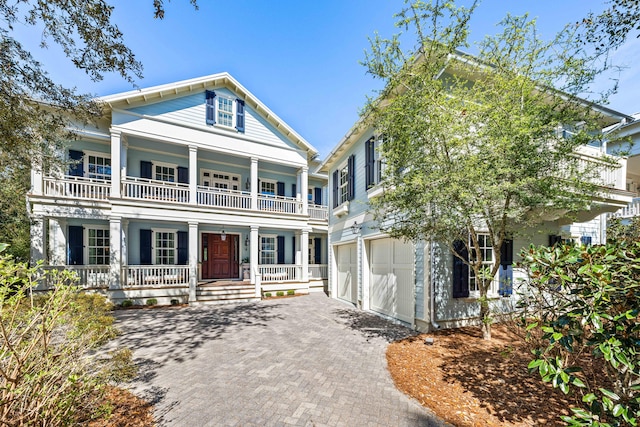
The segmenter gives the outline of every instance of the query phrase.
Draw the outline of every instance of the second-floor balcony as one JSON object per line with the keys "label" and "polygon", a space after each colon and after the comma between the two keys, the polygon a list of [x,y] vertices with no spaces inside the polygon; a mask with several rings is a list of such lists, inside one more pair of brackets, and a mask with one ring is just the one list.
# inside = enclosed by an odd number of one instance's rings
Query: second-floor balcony
{"label": "second-floor balcony", "polygon": [[614,213],[610,214],[610,217],[629,219],[640,215],[640,198],[634,198],[630,204],[621,209]]}
{"label": "second-floor balcony", "polygon": [[[189,184],[171,182],[133,177],[125,177],[121,183],[121,197],[125,199],[175,204],[190,205],[220,209],[255,211],[299,215],[303,215],[303,202],[297,198],[267,194],[258,194],[253,202],[251,192],[201,186],[196,186],[195,198],[192,196]],[[43,177],[43,195],[77,200],[96,201],[110,201],[112,184],[109,180],[102,180],[71,176],[65,176],[61,178],[49,177]],[[311,220],[325,222],[328,217],[328,208],[324,205],[310,204],[308,206],[308,215]]]}

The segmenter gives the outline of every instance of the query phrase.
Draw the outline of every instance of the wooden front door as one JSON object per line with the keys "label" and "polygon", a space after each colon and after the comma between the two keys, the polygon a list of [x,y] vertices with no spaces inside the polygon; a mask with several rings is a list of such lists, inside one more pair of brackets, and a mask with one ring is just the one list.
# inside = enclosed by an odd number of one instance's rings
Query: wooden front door
{"label": "wooden front door", "polygon": [[202,279],[214,279],[235,278],[239,278],[238,251],[238,235],[226,235],[224,241],[221,234],[214,234],[206,233],[202,235]]}

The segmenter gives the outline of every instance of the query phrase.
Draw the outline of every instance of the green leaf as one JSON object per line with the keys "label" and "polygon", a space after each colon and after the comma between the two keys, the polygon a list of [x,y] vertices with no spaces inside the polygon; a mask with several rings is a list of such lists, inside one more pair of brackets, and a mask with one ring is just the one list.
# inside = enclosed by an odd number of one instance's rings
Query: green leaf
{"label": "green leaf", "polygon": [[612,400],[616,401],[620,399],[620,397],[616,394],[608,390],[603,388],[599,388],[600,392],[607,397]]}
{"label": "green leaf", "polygon": [[613,409],[611,413],[615,416],[613,417],[618,417],[624,413],[625,411],[626,413],[626,408],[622,406],[624,405],[619,404],[616,404]]}
{"label": "green leaf", "polygon": [[586,386],[582,380],[574,377],[572,380],[572,384],[573,384],[578,387],[585,388]]}

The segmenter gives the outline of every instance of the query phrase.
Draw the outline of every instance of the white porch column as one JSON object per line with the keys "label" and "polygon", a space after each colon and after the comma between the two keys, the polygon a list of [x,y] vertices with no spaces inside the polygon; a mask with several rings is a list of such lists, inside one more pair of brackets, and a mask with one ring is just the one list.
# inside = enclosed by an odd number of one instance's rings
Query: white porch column
{"label": "white porch column", "polygon": [[66,220],[54,219],[49,218],[49,235],[48,239],[49,251],[49,261],[50,265],[62,266],[66,264],[66,249],[67,245],[65,232],[66,224]]}
{"label": "white porch column", "polygon": [[121,198],[121,175],[122,171],[121,154],[122,147],[121,146],[121,132],[112,130],[111,133],[111,164],[113,164],[111,178],[111,197],[116,198]]}
{"label": "white porch column", "polygon": [[301,182],[302,208],[302,214],[308,217],[308,195],[307,197],[308,189],[308,167],[305,166],[301,168]]}
{"label": "white porch column", "polygon": [[297,200],[301,200],[301,197],[303,197],[305,193],[302,191],[301,178],[301,172],[300,169],[296,175],[296,188],[297,190],[295,196]]}
{"label": "white porch column", "polygon": [[250,237],[250,280],[251,284],[256,284],[256,277],[255,277],[258,266],[259,258],[259,226],[251,226]]}
{"label": "white porch column", "polygon": [[123,267],[128,265],[128,229],[129,221],[126,219],[122,219],[121,222],[121,264]]}
{"label": "white porch column", "polygon": [[[251,187],[250,191],[251,195],[251,208],[257,211],[258,207],[258,158],[251,158],[251,164],[250,175]],[[253,275],[252,277],[252,284],[254,282]]]}
{"label": "white porch column", "polygon": [[120,163],[121,177],[121,181],[126,178],[127,174],[127,164],[128,146],[128,142],[126,138],[127,137],[122,137],[121,140],[121,158]]}
{"label": "white porch column", "polygon": [[198,180],[197,159],[197,152],[198,150],[196,146],[190,145],[189,148],[189,201],[192,205],[197,203],[197,184]]}
{"label": "white porch column", "polygon": [[198,265],[198,222],[189,222],[189,253],[188,257],[189,265],[189,303],[195,302],[197,297]]}
{"label": "white porch column", "polygon": [[45,249],[47,246],[45,228],[45,222],[43,217],[39,215],[35,215],[31,217],[30,237],[31,235],[31,246],[30,251],[31,263],[34,264],[39,261],[46,261],[46,256]]}
{"label": "white porch column", "polygon": [[43,195],[43,178],[42,163],[39,158],[37,158],[32,160],[31,179],[31,194],[36,195]]}
{"label": "white porch column", "polygon": [[109,230],[110,250],[110,264],[109,287],[113,289],[121,287],[121,275],[122,265],[121,261],[122,237],[121,230],[122,232],[122,222],[121,217],[114,216],[109,219],[110,226]]}
{"label": "white porch column", "polygon": [[302,276],[301,278],[302,282],[309,282],[309,255],[308,257],[309,249],[309,232],[307,229],[303,229],[300,235],[300,241],[302,272]]}

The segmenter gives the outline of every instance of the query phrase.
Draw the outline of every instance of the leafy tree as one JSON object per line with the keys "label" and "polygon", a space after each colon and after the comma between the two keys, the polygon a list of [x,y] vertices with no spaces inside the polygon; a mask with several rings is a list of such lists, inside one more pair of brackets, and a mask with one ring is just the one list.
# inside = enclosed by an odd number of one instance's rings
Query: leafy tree
{"label": "leafy tree", "polygon": [[530,279],[521,303],[523,323],[527,325],[528,337],[535,339],[534,359],[528,368],[538,371],[542,379],[568,394],[573,388],[582,394],[582,407],[572,408],[572,416],[561,417],[571,426],[607,426],[636,425],[640,416],[640,293],[640,242],[623,241],[609,243],[605,246],[583,246],[557,245],[552,248],[532,247],[522,254]]}
{"label": "leafy tree", "polygon": [[[586,92],[593,79],[601,70],[583,49],[583,45],[575,36],[575,27],[567,27],[551,40],[540,39],[535,20],[507,15],[501,23],[502,32],[477,44],[477,55],[471,56],[457,50],[468,45],[467,27],[475,6],[468,9],[455,7],[452,2],[430,2],[414,1],[398,14],[397,26],[417,34],[417,48],[403,49],[400,35],[389,39],[373,38],[364,64],[372,75],[386,83],[378,98],[370,100],[364,112],[364,122],[374,127],[384,138],[380,153],[385,163],[382,196],[372,199],[372,209],[381,229],[394,237],[410,239],[433,239],[446,245],[472,269],[479,286],[483,336],[489,340],[491,319],[487,293],[500,266],[501,247],[506,238],[527,227],[587,208],[592,202],[591,195],[601,193],[599,169],[613,166],[612,160],[603,157],[597,164],[582,162],[575,154],[582,146],[599,138],[602,123],[590,104],[577,96]],[[493,267],[485,267],[479,239],[482,233],[489,233],[494,255]],[[468,259],[462,255],[462,245],[470,255]]]}
{"label": "leafy tree", "polygon": [[609,218],[607,225],[607,243],[621,243],[632,244],[635,242],[640,242],[640,217],[635,216],[631,219],[613,218]]}
{"label": "leafy tree", "polygon": [[597,14],[592,12],[577,25],[584,27],[585,36],[585,40],[594,44],[597,50],[602,53],[607,53],[620,47],[628,38],[632,34],[637,33],[636,37],[640,37],[640,0],[609,0],[605,10]]}

